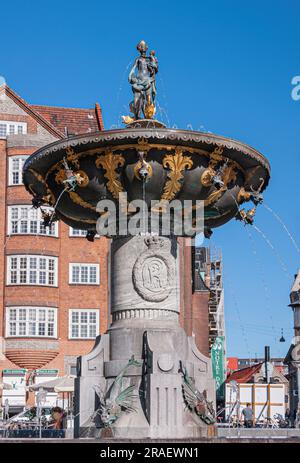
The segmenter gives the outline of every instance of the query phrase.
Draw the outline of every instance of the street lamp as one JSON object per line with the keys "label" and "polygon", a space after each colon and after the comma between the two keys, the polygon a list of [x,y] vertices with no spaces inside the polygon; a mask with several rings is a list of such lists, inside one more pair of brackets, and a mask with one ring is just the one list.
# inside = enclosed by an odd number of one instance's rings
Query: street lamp
{"label": "street lamp", "polygon": [[281,329],[281,336],[279,342],[285,342],[285,339],[283,335],[283,329]]}
{"label": "street lamp", "polygon": [[37,415],[39,426],[39,438],[43,437],[42,436],[42,422],[41,418],[42,412],[42,407],[45,403],[46,402],[47,392],[42,389],[44,388],[40,387],[38,392],[36,396],[37,411]]}

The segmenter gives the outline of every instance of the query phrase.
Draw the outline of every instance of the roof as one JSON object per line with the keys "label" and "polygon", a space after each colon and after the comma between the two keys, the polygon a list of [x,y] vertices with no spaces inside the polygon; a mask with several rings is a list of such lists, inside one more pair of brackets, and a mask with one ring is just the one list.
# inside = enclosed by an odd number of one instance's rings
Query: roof
{"label": "roof", "polygon": [[250,381],[255,374],[259,372],[263,364],[264,363],[258,363],[258,364],[238,370],[229,375],[226,380],[227,383],[233,380],[237,381],[239,383],[246,383]]}
{"label": "roof", "polygon": [[98,121],[98,114],[95,108],[91,109],[75,108],[69,108],[48,106],[36,105],[31,105],[31,107],[40,115],[49,122],[61,132],[65,134],[66,128],[69,135],[74,135],[95,132],[103,129],[102,115]]}
{"label": "roof", "polygon": [[104,128],[101,109],[98,103],[95,104],[95,108],[71,108],[51,106],[36,105],[32,105],[28,103],[13,91],[7,84],[0,85],[0,92],[4,92],[19,106],[30,116],[34,118],[37,122],[45,128],[56,137],[63,138],[67,135],[83,134],[103,130]]}
{"label": "roof", "polygon": [[288,351],[284,359],[284,364],[288,364],[292,361],[292,357],[291,355],[293,350],[295,346],[296,345],[292,343],[290,346]]}
{"label": "roof", "polygon": [[300,305],[300,271],[299,269],[296,275],[295,274],[295,279],[292,286],[290,294],[290,299],[291,303],[290,306],[296,306]]}

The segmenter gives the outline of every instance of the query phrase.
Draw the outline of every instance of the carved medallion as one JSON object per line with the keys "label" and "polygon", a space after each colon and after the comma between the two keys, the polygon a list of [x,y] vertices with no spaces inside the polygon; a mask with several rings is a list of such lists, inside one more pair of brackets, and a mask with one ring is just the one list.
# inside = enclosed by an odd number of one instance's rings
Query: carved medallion
{"label": "carved medallion", "polygon": [[165,239],[153,236],[145,239],[148,249],[139,256],[134,265],[133,270],[133,282],[135,289],[141,297],[145,300],[153,302],[159,302],[164,300],[169,296],[174,284],[174,260],[166,248],[167,240]]}

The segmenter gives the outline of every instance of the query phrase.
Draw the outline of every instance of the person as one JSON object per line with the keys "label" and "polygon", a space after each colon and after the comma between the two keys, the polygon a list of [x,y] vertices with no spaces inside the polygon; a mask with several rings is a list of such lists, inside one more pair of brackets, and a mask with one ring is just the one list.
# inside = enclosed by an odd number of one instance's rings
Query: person
{"label": "person", "polygon": [[8,420],[9,418],[9,403],[8,399],[5,399],[4,406],[4,420]]}
{"label": "person", "polygon": [[291,427],[291,412],[289,408],[287,408],[285,412],[285,419],[288,424],[288,427]]}
{"label": "person", "polygon": [[244,419],[244,426],[248,428],[251,428],[253,425],[253,411],[250,403],[247,403],[245,408],[242,410],[242,414]]}
{"label": "person", "polygon": [[294,409],[292,415],[292,421],[293,419],[292,426],[294,428],[296,428],[296,423],[297,411],[298,410]]}
{"label": "person", "polygon": [[60,407],[57,406],[52,408],[51,413],[52,418],[53,422],[53,428],[56,429],[62,429],[63,427],[64,410]]}

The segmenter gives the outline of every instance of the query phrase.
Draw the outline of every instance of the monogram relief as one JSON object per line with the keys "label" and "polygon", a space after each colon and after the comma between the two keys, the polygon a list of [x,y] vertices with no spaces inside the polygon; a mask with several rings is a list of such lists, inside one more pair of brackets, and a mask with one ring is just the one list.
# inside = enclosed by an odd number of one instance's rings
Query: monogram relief
{"label": "monogram relief", "polygon": [[155,302],[159,302],[165,300],[171,292],[174,285],[174,260],[165,247],[166,242],[164,239],[156,237],[146,238],[145,242],[149,248],[141,254],[136,261],[133,268],[133,275],[132,275],[134,287],[138,294],[145,300]]}
{"label": "monogram relief", "polygon": [[142,269],[142,276],[143,284],[146,289],[155,293],[159,293],[160,291],[165,290],[168,284],[168,270],[166,265],[163,260],[158,257],[148,257],[144,262]]}

